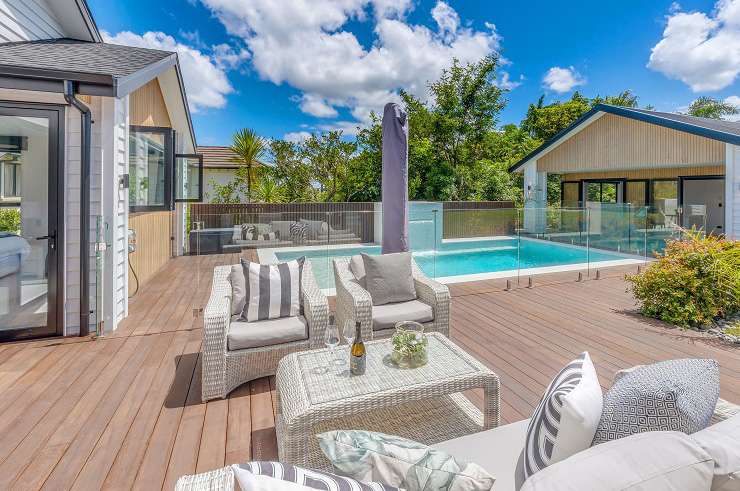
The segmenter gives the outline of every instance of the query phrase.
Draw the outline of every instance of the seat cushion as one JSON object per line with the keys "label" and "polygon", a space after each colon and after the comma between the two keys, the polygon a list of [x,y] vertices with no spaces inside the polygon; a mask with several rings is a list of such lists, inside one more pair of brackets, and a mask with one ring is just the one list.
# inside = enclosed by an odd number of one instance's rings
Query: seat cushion
{"label": "seat cushion", "polygon": [[377,331],[394,328],[397,323],[403,321],[415,321],[421,323],[429,322],[434,320],[434,316],[432,307],[418,300],[405,301],[407,302],[390,303],[382,305],[375,305],[372,307],[373,329]]}
{"label": "seat cushion", "polygon": [[688,436],[679,432],[664,432],[660,431],[637,434],[593,447],[543,469],[525,481],[520,491],[561,491],[584,490],[615,491],[699,490],[709,490],[712,484],[714,463],[710,455]]}
{"label": "seat cushion", "polygon": [[708,427],[689,436],[714,459],[714,476],[711,491],[740,491],[740,413],[728,419]]}
{"label": "seat cushion", "polygon": [[269,346],[285,343],[308,339],[308,327],[306,319],[302,316],[295,316],[250,322],[238,321],[231,321],[227,336],[229,351]]}
{"label": "seat cushion", "polygon": [[716,361],[708,359],[676,359],[639,367],[617,379],[605,395],[601,419],[594,438],[594,445],[638,433],[652,431],[679,431],[690,434],[705,428],[709,424],[719,396],[719,367]]}
{"label": "seat cushion", "polygon": [[502,426],[489,430],[468,435],[436,444],[432,446],[448,453],[457,459],[463,461],[476,463],[496,478],[492,491],[513,491],[518,489],[524,481],[523,465],[520,457],[524,444],[529,420],[523,420],[518,422]]}
{"label": "seat cushion", "polygon": [[364,263],[366,289],[370,294],[374,305],[380,305],[397,302],[403,302],[416,299],[416,294],[411,262],[412,258],[411,253],[405,252],[371,256],[362,252],[363,265]]}

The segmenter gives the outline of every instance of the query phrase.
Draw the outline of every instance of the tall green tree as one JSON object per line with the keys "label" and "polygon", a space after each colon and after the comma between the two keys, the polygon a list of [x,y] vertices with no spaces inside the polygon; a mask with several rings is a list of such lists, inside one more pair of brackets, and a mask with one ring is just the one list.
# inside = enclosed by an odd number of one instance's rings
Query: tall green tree
{"label": "tall green tree", "polygon": [[270,178],[275,180],[282,190],[282,196],[285,201],[292,202],[309,201],[315,199],[315,190],[311,182],[311,170],[302,157],[302,150],[300,144],[281,140],[272,140],[269,144],[269,151],[272,163]]}
{"label": "tall green tree", "polygon": [[332,131],[319,135],[313,135],[302,143],[302,157],[309,167],[312,178],[319,186],[321,193],[322,201],[342,201],[343,197],[339,192],[341,188],[341,182],[345,179],[348,164],[356,148],[356,144],[342,139],[343,131]]}
{"label": "tall green tree", "polygon": [[239,164],[244,170],[244,180],[245,184],[247,201],[251,201],[251,190],[256,178],[254,167],[261,165],[267,150],[267,145],[266,140],[258,135],[253,129],[246,128],[237,131],[233,136],[230,148],[235,155],[233,161]]}
{"label": "tall green tree", "polygon": [[688,109],[688,114],[694,116],[715,119],[721,119],[727,116],[736,115],[740,113],[740,107],[727,102],[722,101],[706,96],[702,96],[692,102]]}

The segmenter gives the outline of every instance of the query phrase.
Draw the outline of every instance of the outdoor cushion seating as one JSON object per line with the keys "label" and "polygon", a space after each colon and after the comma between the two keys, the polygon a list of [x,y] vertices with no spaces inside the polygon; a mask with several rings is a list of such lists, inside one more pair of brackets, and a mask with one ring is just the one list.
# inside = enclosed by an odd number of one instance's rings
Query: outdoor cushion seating
{"label": "outdoor cushion seating", "polygon": [[434,313],[431,306],[418,300],[412,300],[410,301],[384,304],[372,307],[373,328],[376,331],[381,331],[387,329],[393,329],[396,323],[404,321],[415,321],[423,324],[433,321],[434,317]]}
{"label": "outdoor cushion seating", "polygon": [[[412,258],[411,261],[413,282],[417,302],[424,304],[432,309],[432,318],[428,320],[428,309],[423,309],[416,303],[406,302],[382,305],[386,309],[379,309],[373,304],[371,295],[362,285],[350,268],[350,258],[338,258],[333,260],[336,294],[336,320],[338,326],[343,326],[348,322],[360,322],[363,338],[367,340],[375,338],[389,337],[393,332],[392,326],[400,320],[416,320],[407,318],[399,319],[400,316],[416,317],[420,319],[426,319],[422,324],[427,332],[435,331],[449,337],[449,312],[450,296],[448,287],[427,277],[421,270]],[[374,312],[380,315],[378,324],[374,323]]]}
{"label": "outdoor cushion seating", "polygon": [[[246,323],[250,326],[243,326],[232,313],[232,287],[229,278],[232,265],[215,267],[211,295],[205,308],[202,350],[202,401],[226,396],[239,385],[254,379],[275,374],[279,360],[289,353],[323,346],[324,333],[328,325],[329,313],[328,300],[317,284],[309,260],[303,266],[301,277],[302,320],[297,316],[291,320],[275,319],[272,327],[280,327],[280,333],[270,334],[266,333],[268,324],[258,325],[263,321]],[[299,322],[305,334],[298,338]],[[247,328],[256,330],[245,335]],[[280,344],[267,344],[270,339]]]}
{"label": "outdoor cushion seating", "polygon": [[242,349],[264,347],[308,339],[308,328],[306,319],[302,316],[294,316],[250,322],[240,321],[232,321],[229,328],[227,337],[229,350],[233,351]]}

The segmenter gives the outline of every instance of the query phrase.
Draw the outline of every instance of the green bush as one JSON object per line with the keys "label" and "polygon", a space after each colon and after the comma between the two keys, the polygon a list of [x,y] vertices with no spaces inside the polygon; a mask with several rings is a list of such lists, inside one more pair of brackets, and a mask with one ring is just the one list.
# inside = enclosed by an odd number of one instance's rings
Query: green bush
{"label": "green bush", "polygon": [[661,255],[641,273],[627,276],[633,293],[641,305],[641,313],[683,327],[708,325],[712,320],[727,317],[740,310],[740,242],[727,240],[713,236],[704,236],[694,231],[686,233],[683,239],[669,242]]}
{"label": "green bush", "polygon": [[5,231],[20,234],[21,222],[21,216],[20,209],[14,208],[0,208],[0,231]]}

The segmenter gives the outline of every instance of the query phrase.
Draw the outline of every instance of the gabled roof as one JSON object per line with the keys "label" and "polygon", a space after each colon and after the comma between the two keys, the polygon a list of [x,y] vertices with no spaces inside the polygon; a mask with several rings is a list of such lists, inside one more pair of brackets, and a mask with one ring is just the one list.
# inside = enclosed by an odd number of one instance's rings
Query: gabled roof
{"label": "gabled roof", "polygon": [[509,168],[510,173],[515,171],[534,158],[546,153],[552,146],[571,135],[573,131],[601,113],[607,113],[669,128],[735,145],[740,145],[740,122],[734,122],[670,113],[623,107],[604,104],[598,104],[573,123]]}
{"label": "gabled roof", "polygon": [[198,146],[196,152],[203,155],[203,164],[204,168],[223,169],[235,169],[240,167],[240,163],[233,161],[236,156],[229,146]]}
{"label": "gabled roof", "polygon": [[46,81],[50,84],[59,83],[65,80],[71,80],[79,83],[79,93],[90,95],[123,96],[155,77],[164,70],[177,64],[177,57],[175,53],[151,49],[95,42],[89,42],[63,38],[44,40],[8,43],[0,45],[0,75],[8,77],[28,78],[41,82]]}

